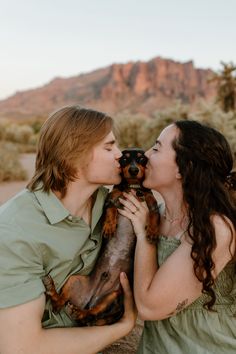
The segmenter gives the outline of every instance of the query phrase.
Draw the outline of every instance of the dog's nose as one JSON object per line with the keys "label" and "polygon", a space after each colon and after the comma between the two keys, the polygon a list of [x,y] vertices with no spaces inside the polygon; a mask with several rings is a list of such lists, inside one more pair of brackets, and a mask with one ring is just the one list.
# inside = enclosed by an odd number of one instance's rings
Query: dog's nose
{"label": "dog's nose", "polygon": [[139,170],[137,167],[133,167],[131,166],[128,171],[130,172],[128,173],[132,176],[136,176],[138,174]]}

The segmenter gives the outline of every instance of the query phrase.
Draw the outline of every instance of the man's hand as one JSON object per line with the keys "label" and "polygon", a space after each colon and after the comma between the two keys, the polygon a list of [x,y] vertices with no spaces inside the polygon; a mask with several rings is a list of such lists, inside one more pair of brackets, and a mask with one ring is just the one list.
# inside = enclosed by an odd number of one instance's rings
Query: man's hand
{"label": "man's hand", "polygon": [[133,328],[135,325],[137,317],[137,312],[133,297],[133,296],[129,283],[128,279],[125,273],[121,273],[120,275],[120,279],[121,283],[124,293],[124,303],[125,311],[123,316],[119,322],[123,324],[127,325],[127,330],[130,332]]}

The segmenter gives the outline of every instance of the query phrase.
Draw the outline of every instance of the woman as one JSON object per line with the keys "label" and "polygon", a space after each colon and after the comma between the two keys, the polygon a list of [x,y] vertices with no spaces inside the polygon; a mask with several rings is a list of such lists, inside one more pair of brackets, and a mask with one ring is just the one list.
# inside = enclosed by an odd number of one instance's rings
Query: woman
{"label": "woman", "polygon": [[146,241],[145,234],[145,226],[147,215],[147,205],[137,200],[134,194],[125,194],[125,199],[120,200],[125,208],[119,212],[132,221],[137,237],[135,260],[134,290],[136,303],[140,316],[146,321],[138,353],[148,354],[153,353],[186,354],[235,353],[236,349],[236,232],[236,208],[233,194],[236,186],[235,173],[232,172],[233,160],[228,143],[218,131],[197,122],[187,121],[178,121],[164,129],[153,146],[146,154],[149,159],[147,166],[144,186],[160,193],[164,200],[165,207],[160,207],[161,219],[157,248]]}
{"label": "woman", "polygon": [[101,216],[107,191],[102,185],[119,183],[121,179],[119,161],[121,153],[117,146],[114,134],[113,120],[103,113],[75,106],[61,108],[51,115],[42,128],[37,151],[35,173],[27,188],[0,208],[0,352],[8,354],[49,354],[90,354],[96,352],[130,332],[135,323],[136,316],[132,300],[132,296],[126,276],[121,273],[121,281],[125,295],[125,314],[120,321],[111,326],[75,328],[75,324],[62,309],[58,314],[52,311],[51,303],[45,299],[45,289],[41,278],[50,273],[59,291],[69,275],[78,273],[88,275],[94,267],[101,245]]}

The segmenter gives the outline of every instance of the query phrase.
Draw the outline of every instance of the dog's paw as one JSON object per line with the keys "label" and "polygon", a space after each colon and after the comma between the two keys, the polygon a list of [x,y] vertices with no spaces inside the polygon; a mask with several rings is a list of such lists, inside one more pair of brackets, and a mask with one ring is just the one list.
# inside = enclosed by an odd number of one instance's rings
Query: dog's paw
{"label": "dog's paw", "polygon": [[114,223],[104,223],[103,227],[102,234],[103,237],[108,239],[113,237],[115,233],[116,229],[116,224]]}
{"label": "dog's paw", "polygon": [[56,291],[53,279],[52,278],[50,275],[46,275],[48,276],[44,276],[42,279],[44,285],[46,290],[46,294],[48,295],[52,295],[52,293],[54,293]]}
{"label": "dog's paw", "polygon": [[150,227],[147,227],[146,234],[147,239],[150,243],[155,244],[157,242],[158,238],[158,234],[157,230]]}
{"label": "dog's paw", "polygon": [[78,321],[82,320],[85,316],[84,312],[86,312],[82,310],[78,307],[69,302],[66,305],[65,310],[66,308],[66,313],[74,320],[78,320]]}

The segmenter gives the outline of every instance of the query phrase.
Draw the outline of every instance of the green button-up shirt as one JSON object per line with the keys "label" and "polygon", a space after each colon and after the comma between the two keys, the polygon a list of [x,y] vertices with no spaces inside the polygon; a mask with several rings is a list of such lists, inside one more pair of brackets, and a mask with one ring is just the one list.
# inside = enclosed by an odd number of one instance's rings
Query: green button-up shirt
{"label": "green button-up shirt", "polygon": [[[43,275],[51,274],[58,291],[70,275],[77,273],[85,275],[90,273],[96,261],[101,245],[101,224],[100,220],[107,192],[106,188],[100,188],[96,193],[96,197],[92,212],[91,228],[80,218],[71,215],[52,191],[48,194],[40,190],[31,192],[26,189],[0,207],[0,307],[2,308],[14,306],[38,298],[45,290],[42,280]],[[43,320],[43,327],[61,327],[74,325],[63,310],[58,314],[53,313],[49,302],[47,302]]]}

